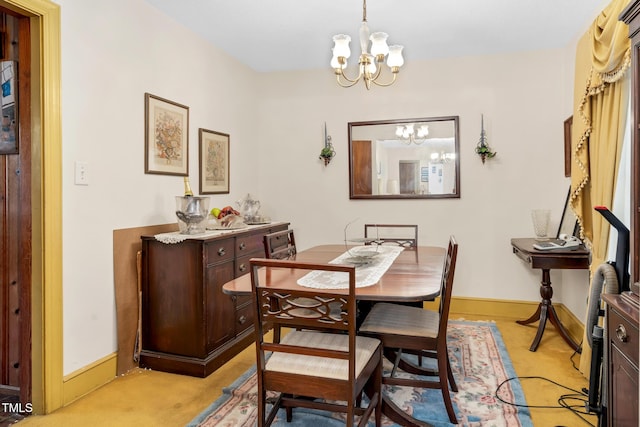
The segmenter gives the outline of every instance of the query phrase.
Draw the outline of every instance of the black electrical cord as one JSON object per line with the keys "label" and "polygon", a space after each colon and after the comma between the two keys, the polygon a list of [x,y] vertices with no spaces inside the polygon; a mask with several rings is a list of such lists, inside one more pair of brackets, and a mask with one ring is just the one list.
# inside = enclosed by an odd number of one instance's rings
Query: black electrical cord
{"label": "black electrical cord", "polygon": [[[593,423],[592,425],[585,417],[581,416],[592,414],[584,410],[579,410],[579,408],[585,408],[588,398],[584,392],[570,388],[550,379],[538,376],[527,376],[523,377],[511,377],[501,382],[496,389],[495,394],[496,399],[505,404],[517,407],[533,409],[568,409],[588,425],[595,427]],[[520,404],[513,402],[509,402],[503,399],[499,396],[499,392],[503,385],[513,380],[522,380],[525,379],[536,379],[546,381],[565,389],[574,392],[574,394],[567,394],[561,395],[558,399],[558,406],[540,405],[532,405]],[[568,404],[568,401],[577,401],[581,403],[580,405],[572,405]]]}
{"label": "black electrical cord", "polygon": [[582,352],[582,347],[583,341],[582,339],[578,346],[578,349],[573,352],[569,359],[571,362],[574,369],[578,371],[579,369],[576,365],[574,360],[573,359],[577,354],[581,354]]}

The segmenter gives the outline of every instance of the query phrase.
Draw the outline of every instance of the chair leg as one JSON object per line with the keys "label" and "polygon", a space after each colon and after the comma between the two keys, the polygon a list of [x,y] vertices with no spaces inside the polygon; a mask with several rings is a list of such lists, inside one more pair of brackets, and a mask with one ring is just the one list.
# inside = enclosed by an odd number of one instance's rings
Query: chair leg
{"label": "chair leg", "polygon": [[281,335],[281,330],[280,326],[274,326],[273,329],[273,342],[276,343],[280,343]]}
{"label": "chair leg", "polygon": [[374,395],[377,400],[375,410],[375,426],[377,427],[382,425],[382,377],[383,373],[382,364],[381,360],[375,371],[374,376]]}
{"label": "chair leg", "polygon": [[449,381],[449,384],[453,392],[458,392],[458,390],[452,371],[450,361],[447,354],[447,373]]}
{"label": "chair leg", "polygon": [[401,360],[402,354],[402,349],[398,348],[397,351],[396,357],[395,359],[393,368],[390,374],[390,375],[392,378],[395,374],[397,370],[399,364]]}
{"label": "chair leg", "polygon": [[355,413],[355,399],[351,398],[352,399],[347,400],[346,424],[347,427],[353,427],[354,425]]}
{"label": "chair leg", "polygon": [[444,352],[441,348],[438,351],[438,362],[437,360],[439,379],[440,383],[440,387],[447,412],[450,420],[452,424],[457,424],[457,419],[453,407],[450,396],[448,379],[449,365],[448,357],[445,346]]}
{"label": "chair leg", "polygon": [[266,405],[265,392],[259,388],[258,393],[258,403],[257,407],[258,413],[257,415],[258,427],[264,427],[265,425],[265,415]]}

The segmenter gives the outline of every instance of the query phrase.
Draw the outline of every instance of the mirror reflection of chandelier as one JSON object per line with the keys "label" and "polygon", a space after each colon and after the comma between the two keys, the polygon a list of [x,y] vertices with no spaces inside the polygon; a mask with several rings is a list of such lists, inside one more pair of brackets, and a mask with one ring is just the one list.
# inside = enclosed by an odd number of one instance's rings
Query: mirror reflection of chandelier
{"label": "mirror reflection of chandelier", "polygon": [[455,160],[455,153],[445,153],[443,150],[439,153],[435,152],[431,153],[430,158],[432,162],[446,163]]}
{"label": "mirror reflection of chandelier", "polygon": [[[338,84],[343,87],[350,87],[355,85],[358,81],[363,80],[368,91],[372,83],[381,86],[389,86],[394,83],[400,68],[404,63],[402,52],[403,46],[397,45],[387,46],[388,33],[380,32],[370,33],[367,23],[366,14],[366,0],[363,0],[363,18],[359,34],[361,49],[359,60],[359,75],[355,78],[350,78],[345,75],[344,71],[347,66],[347,61],[351,53],[349,45],[351,37],[344,34],[333,35],[334,46],[332,50],[333,56],[330,63],[335,73]],[[385,83],[378,82],[385,57],[387,57],[387,66],[391,69],[392,79]],[[371,52],[368,51],[369,39],[371,43]]]}
{"label": "mirror reflection of chandelier", "polygon": [[396,136],[402,139],[408,145],[412,143],[419,145],[425,142],[426,138],[429,133],[428,125],[422,124],[423,125],[410,124],[405,125],[398,125],[396,129]]}

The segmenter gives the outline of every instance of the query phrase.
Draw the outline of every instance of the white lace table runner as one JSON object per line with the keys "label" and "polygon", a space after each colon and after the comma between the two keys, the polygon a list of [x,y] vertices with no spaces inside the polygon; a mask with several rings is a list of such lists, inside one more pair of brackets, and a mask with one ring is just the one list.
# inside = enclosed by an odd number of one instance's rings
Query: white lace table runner
{"label": "white lace table runner", "polygon": [[231,233],[237,231],[237,229],[231,229],[227,230],[207,230],[206,232],[198,234],[181,234],[179,231],[162,233],[154,235],[156,240],[166,244],[173,244],[182,242],[187,239],[205,239],[209,237],[217,236],[222,234]]}
{"label": "white lace table runner", "polygon": [[[370,251],[376,251],[379,253],[373,258],[371,263],[357,266],[356,271],[356,288],[364,287],[376,284],[391,265],[404,248],[397,246],[361,246],[352,248],[328,263],[333,264],[353,264],[350,260],[357,254],[359,250]],[[300,285],[311,288],[324,289],[344,289],[349,288],[348,277],[345,273],[314,270],[305,275],[296,282]]]}

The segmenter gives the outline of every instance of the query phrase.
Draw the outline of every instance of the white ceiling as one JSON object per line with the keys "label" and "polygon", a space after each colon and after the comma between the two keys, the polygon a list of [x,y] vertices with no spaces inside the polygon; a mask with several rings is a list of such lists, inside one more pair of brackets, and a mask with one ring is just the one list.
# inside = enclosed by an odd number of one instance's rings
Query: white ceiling
{"label": "white ceiling", "polygon": [[[403,52],[406,61],[470,55],[479,55],[564,47],[582,33],[611,0],[369,0],[367,4],[367,20],[371,31],[383,31],[389,34],[389,44],[399,44],[405,47]],[[351,36],[352,63],[359,53],[358,31],[362,18],[362,1],[357,0],[146,0],[151,4],[253,69],[261,72],[308,69],[329,67],[333,35],[343,33]]]}

